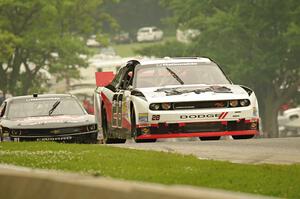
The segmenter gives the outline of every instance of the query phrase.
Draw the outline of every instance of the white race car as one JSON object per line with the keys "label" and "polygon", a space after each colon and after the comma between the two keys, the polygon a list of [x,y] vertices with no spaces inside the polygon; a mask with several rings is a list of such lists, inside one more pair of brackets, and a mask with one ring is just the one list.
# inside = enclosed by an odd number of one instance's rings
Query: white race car
{"label": "white race car", "polygon": [[95,113],[100,132],[102,132],[104,143],[123,143],[128,139],[133,138],[137,142],[154,142],[159,138],[199,137],[202,140],[218,140],[222,136],[230,135],[235,139],[245,139],[253,137],[259,133],[259,117],[257,100],[253,91],[245,86],[234,85],[226,76],[220,67],[211,60],[207,58],[196,57],[194,58],[168,58],[144,61],[131,60],[124,64],[110,83],[104,86],[112,75],[106,72],[96,74],[97,86],[95,93]]}

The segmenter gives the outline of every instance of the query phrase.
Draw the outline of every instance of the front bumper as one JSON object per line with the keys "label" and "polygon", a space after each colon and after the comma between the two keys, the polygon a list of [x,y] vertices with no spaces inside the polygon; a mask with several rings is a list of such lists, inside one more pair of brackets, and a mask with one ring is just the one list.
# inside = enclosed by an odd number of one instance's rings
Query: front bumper
{"label": "front bumper", "polygon": [[191,137],[212,137],[216,136],[239,135],[259,135],[259,119],[253,119],[249,120],[241,119],[242,120],[228,121],[204,122],[182,123],[165,123],[151,124],[147,126],[137,126],[137,139],[147,139],[168,138]]}
{"label": "front bumper", "polygon": [[10,139],[13,141],[76,141],[80,140],[89,139],[92,135],[96,135],[96,138],[98,134],[98,130],[95,130],[93,131],[86,132],[74,133],[65,134],[49,135],[10,135]]}

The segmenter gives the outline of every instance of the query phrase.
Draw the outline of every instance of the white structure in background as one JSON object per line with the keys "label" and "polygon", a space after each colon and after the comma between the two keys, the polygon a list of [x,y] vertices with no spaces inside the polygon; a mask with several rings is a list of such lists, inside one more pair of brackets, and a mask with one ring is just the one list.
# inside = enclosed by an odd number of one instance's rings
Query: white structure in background
{"label": "white structure in background", "polygon": [[96,40],[96,35],[92,35],[89,39],[87,39],[86,45],[89,47],[100,47],[101,46],[99,42],[97,41]]}
{"label": "white structure in background", "polygon": [[279,129],[280,133],[284,136],[289,136],[289,134],[293,136],[296,135],[300,135],[300,107],[296,107],[298,108],[292,108],[285,111],[280,115],[278,117],[278,121]]}
{"label": "white structure in background", "polygon": [[189,43],[194,39],[201,34],[200,30],[196,29],[188,29],[184,30],[178,29],[176,31],[176,37],[177,41],[184,43]]}
{"label": "white structure in background", "polygon": [[163,37],[163,31],[159,29],[158,28],[153,26],[154,27],[144,27],[139,29],[137,33],[137,40],[138,42],[149,41],[158,41],[162,39]]}
{"label": "white structure in background", "polygon": [[[111,53],[100,53],[102,54],[97,54],[92,57],[88,60],[89,66],[86,68],[80,68],[80,79],[72,79],[70,83],[70,87],[71,89],[67,92],[74,95],[80,100],[87,111],[88,113],[93,114],[93,97],[95,86],[96,88],[95,72],[100,71],[113,71],[115,74],[117,64],[122,58]],[[111,50],[107,49],[107,51],[111,52]],[[103,67],[99,67],[100,64]],[[113,61],[115,62],[110,62]]]}

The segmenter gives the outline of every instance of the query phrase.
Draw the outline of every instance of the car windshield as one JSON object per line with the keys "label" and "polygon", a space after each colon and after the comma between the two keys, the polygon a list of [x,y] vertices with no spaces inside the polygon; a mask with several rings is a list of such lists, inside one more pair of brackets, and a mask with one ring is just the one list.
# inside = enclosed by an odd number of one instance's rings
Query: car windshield
{"label": "car windshield", "polygon": [[144,33],[146,33],[150,32],[150,29],[141,29],[137,32]]}
{"label": "car windshield", "polygon": [[135,74],[133,82],[133,87],[137,88],[154,87],[173,85],[213,84],[230,84],[230,82],[223,73],[218,66],[214,64],[200,63],[177,63],[173,64],[167,64],[145,65],[140,65],[136,67]]}
{"label": "car windshield", "polygon": [[[16,99],[10,102],[9,104],[7,117],[11,119],[14,118],[37,117],[42,116],[47,116],[52,115],[50,116],[61,115],[84,115],[85,113],[82,108],[76,100],[72,97],[67,97],[59,98],[53,97],[55,98],[38,98],[20,99]],[[48,111],[52,111],[51,113]],[[56,105],[55,107],[53,106]]]}

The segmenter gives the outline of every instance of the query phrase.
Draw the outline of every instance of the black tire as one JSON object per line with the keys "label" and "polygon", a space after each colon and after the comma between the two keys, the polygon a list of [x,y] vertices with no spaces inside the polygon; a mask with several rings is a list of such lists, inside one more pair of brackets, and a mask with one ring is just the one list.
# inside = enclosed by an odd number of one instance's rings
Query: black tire
{"label": "black tire", "polygon": [[134,108],[132,108],[131,115],[131,133],[133,138],[136,143],[145,143],[156,142],[157,139],[136,139],[137,135],[136,122],[135,116],[135,112]]}
{"label": "black tire", "polygon": [[156,142],[157,139],[134,139],[136,143],[151,143]]}
{"label": "black tire", "polygon": [[109,136],[111,129],[109,125],[108,126],[107,117],[106,111],[107,110],[103,109],[102,114],[102,120],[103,136],[103,143],[106,144],[114,144],[125,143],[126,141],[126,139],[110,138],[109,137]]}
{"label": "black tire", "polygon": [[234,140],[235,139],[250,139],[254,137],[256,135],[235,135],[237,136],[232,136]]}
{"label": "black tire", "polygon": [[198,138],[202,141],[208,141],[219,140],[220,138],[220,136],[215,136],[211,137],[200,137]]}

